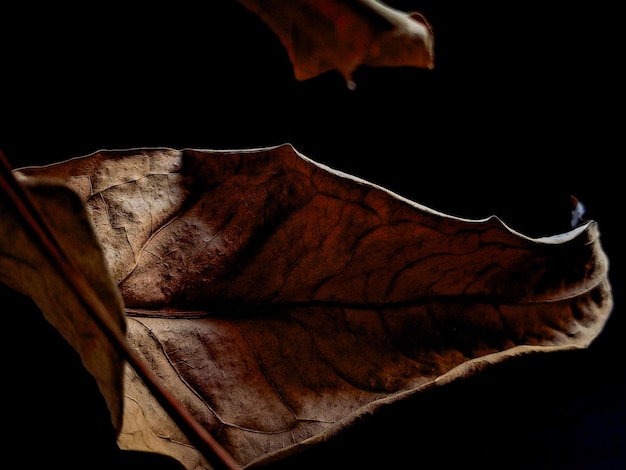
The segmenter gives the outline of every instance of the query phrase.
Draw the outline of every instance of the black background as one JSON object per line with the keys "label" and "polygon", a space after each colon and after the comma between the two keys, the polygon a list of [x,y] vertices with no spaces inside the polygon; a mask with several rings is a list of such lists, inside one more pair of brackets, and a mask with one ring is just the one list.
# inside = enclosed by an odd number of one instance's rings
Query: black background
{"label": "black background", "polygon": [[[415,201],[450,214],[475,218],[498,215],[511,227],[527,235],[542,236],[569,230],[571,194],[585,203],[588,218],[599,222],[603,245],[611,261],[610,274],[616,305],[606,328],[588,350],[516,362],[380,414],[328,444],[283,463],[277,468],[429,468],[479,464],[480,468],[611,469],[626,468],[626,411],[622,293],[623,273],[620,250],[622,128],[621,64],[616,9],[599,2],[564,7],[558,2],[501,2],[489,5],[466,2],[393,1],[388,5],[424,13],[435,30],[435,70],[361,67],[355,75],[357,90],[349,91],[338,73],[330,72],[304,82],[295,81],[287,53],[266,25],[234,0],[195,4],[188,2],[126,6],[95,2],[73,7],[23,5],[1,14],[0,147],[13,167],[52,163],[106,149],[164,146],[178,148],[246,148],[289,143],[314,160],[381,185]],[[32,468],[54,461],[67,468],[176,468],[174,461],[128,452],[117,452],[102,400],[71,351],[32,307],[12,316],[11,302],[27,301],[3,289],[7,335],[11,345],[3,392],[6,409],[15,411],[4,425],[12,433],[8,454],[17,454],[18,468]]]}

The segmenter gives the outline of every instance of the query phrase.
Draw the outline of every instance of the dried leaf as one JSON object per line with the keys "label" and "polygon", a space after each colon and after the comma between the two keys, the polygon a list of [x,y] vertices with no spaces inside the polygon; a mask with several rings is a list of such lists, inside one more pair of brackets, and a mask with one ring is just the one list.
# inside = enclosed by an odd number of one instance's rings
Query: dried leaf
{"label": "dried leaf", "polygon": [[[85,367],[95,379],[111,413],[112,424],[118,429],[122,427],[123,400],[123,377],[125,362],[106,335],[86,311],[87,307],[42,246],[41,242],[23,221],[23,217],[3,190],[0,203],[0,281],[12,288],[32,298],[45,317],[78,352]],[[38,210],[42,215],[72,264],[84,274],[100,300],[108,309],[112,325],[123,337],[126,333],[126,320],[122,298],[110,275],[100,242],[91,225],[91,221],[82,202],[72,189],[54,180],[26,178],[21,181]]]}
{"label": "dried leaf", "polygon": [[[102,259],[101,247],[81,202],[70,188],[59,184],[57,180],[45,178],[25,178],[17,172],[17,179],[1,151],[0,153],[0,186],[3,196],[0,213],[4,210],[9,215],[6,220],[12,228],[6,237],[0,237],[0,248],[4,244],[27,250],[24,256],[13,256],[10,248],[4,253],[0,250],[0,263],[6,256],[9,268],[17,262],[17,269],[7,270],[0,277],[5,284],[22,293],[31,296],[35,303],[42,308],[44,315],[78,353],[86,368],[95,378],[109,408],[114,427],[119,434],[121,426],[122,400],[119,391],[124,366],[134,373],[144,389],[153,395],[191,444],[195,445],[207,468],[235,469],[240,467],[215,439],[182,406],[129,347],[125,335],[126,326],[122,300]],[[85,263],[85,259],[69,254],[68,236],[82,236],[86,230],[85,244],[78,244],[78,248],[86,248],[87,260],[96,261],[93,267]],[[38,268],[43,264],[44,282],[30,276],[22,278],[21,265],[31,259],[37,261],[27,268]],[[109,287],[115,294],[116,305],[103,301],[102,294]],[[38,204],[38,192],[47,195],[49,204]],[[66,228],[58,225],[57,220],[64,222],[71,221]],[[70,302],[63,303],[58,294],[64,294]],[[42,215],[45,208],[54,208],[58,210]],[[51,214],[55,216],[55,224],[47,221]],[[30,195],[33,188],[38,188],[34,196]],[[76,224],[72,221],[75,215],[79,216]],[[20,244],[20,235],[26,242]]]}
{"label": "dried leaf", "polygon": [[288,52],[296,79],[305,80],[331,70],[339,71],[350,87],[354,87],[353,74],[360,65],[377,67],[407,66],[431,69],[434,65],[434,37],[432,28],[424,16],[418,12],[405,13],[374,0],[354,0],[348,1],[326,0],[239,0],[242,4],[255,13],[270,26]]}
{"label": "dried leaf", "polygon": [[[287,145],[241,151],[180,150],[151,148],[101,152],[49,166],[20,169],[20,176],[60,178],[79,193],[103,246],[107,265],[127,307],[128,342],[206,429],[244,466],[251,467],[272,461],[336,435],[359,418],[381,407],[470,375],[512,356],[587,347],[602,329],[613,306],[606,258],[601,246],[597,224],[590,220],[563,234],[534,240],[510,229],[497,218],[467,220],[443,214],[403,198],[380,187],[315,163]],[[122,448],[157,451],[176,457],[188,468],[208,468],[202,455],[189,443],[130,368],[126,369],[124,425],[118,442]]]}

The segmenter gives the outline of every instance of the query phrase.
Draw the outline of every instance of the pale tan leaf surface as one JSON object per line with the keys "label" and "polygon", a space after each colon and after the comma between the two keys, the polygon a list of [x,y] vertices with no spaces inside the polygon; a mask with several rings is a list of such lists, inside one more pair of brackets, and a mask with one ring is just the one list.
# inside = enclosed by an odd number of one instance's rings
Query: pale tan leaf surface
{"label": "pale tan leaf surface", "polygon": [[[0,205],[0,281],[12,288],[32,298],[47,319],[78,352],[85,367],[95,379],[111,413],[112,422],[116,429],[121,429],[123,409],[123,382],[124,360],[118,356],[115,349],[102,331],[89,315],[85,306],[77,296],[68,281],[50,261],[19,215],[3,194]],[[71,262],[83,272],[105,306],[113,317],[113,323],[123,335],[126,330],[126,320],[122,298],[109,272],[108,265],[104,258],[101,244],[91,225],[91,221],[82,202],[72,189],[54,180],[35,178],[21,178],[21,182],[31,195],[34,202],[56,236]]]}
{"label": "pale tan leaf surface", "polygon": [[238,0],[245,6],[265,21],[279,38],[289,55],[296,79],[305,80],[331,70],[337,70],[352,87],[353,72],[362,65],[377,67],[391,67],[406,66],[429,69],[434,68],[434,35],[428,20],[418,12],[405,12],[391,8],[382,2],[371,0],[351,0],[347,1],[327,0]]}
{"label": "pale tan leaf surface", "polygon": [[[468,220],[443,214],[403,198],[380,187],[315,163],[288,145],[269,148],[225,151],[155,148],[105,151],[45,167],[20,169],[22,174],[56,176],[74,187],[81,196],[105,249],[105,256],[127,307],[129,343],[193,414],[243,466],[261,465],[327,439],[382,406],[470,375],[512,356],[587,347],[602,329],[613,306],[607,260],[601,246],[597,223],[590,221],[569,232],[536,240],[511,230],[497,218]],[[204,461],[162,411],[131,370],[127,369],[125,420],[119,443],[122,448],[157,451],[176,457],[189,469],[205,468]]]}

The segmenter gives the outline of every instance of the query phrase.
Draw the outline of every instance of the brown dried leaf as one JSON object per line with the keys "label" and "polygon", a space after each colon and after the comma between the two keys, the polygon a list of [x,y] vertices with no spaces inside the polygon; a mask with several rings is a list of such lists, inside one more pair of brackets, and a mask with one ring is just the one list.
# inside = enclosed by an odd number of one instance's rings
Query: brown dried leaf
{"label": "brown dried leaf", "polygon": [[[81,297],[76,294],[72,285],[42,248],[40,242],[27,227],[21,215],[3,191],[0,205],[0,282],[32,298],[45,317],[78,352],[85,367],[95,379],[109,409],[113,425],[118,429],[122,427],[123,403],[123,378],[125,363],[100,327],[89,315]],[[92,228],[90,219],[82,202],[72,189],[54,180],[35,178],[26,178],[21,181],[37,208],[51,229],[70,262],[82,272],[111,316],[111,323],[123,337],[126,332],[126,319],[121,295],[110,275],[100,241]]]}
{"label": "brown dried leaf", "polygon": [[359,66],[387,67],[406,66],[431,69],[434,65],[434,36],[432,28],[424,16],[418,12],[405,13],[374,0],[352,0],[348,1],[326,0],[238,0],[246,7],[265,21],[279,38],[289,55],[296,79],[305,80],[331,70],[339,71],[350,87],[354,86],[352,75]]}
{"label": "brown dried leaf", "polygon": [[[74,188],[84,202],[104,249],[107,264],[127,306],[129,342],[178,398],[243,466],[250,467],[280,458],[335,435],[368,412],[472,374],[511,356],[587,347],[603,328],[612,306],[607,260],[600,243],[597,224],[591,220],[564,234],[534,240],[509,229],[497,218],[467,220],[442,214],[393,194],[385,189],[318,164],[288,146],[240,151],[207,151],[146,148],[103,152],[45,167],[21,169],[20,175],[58,177]],[[119,441],[121,448],[158,451],[174,456],[188,468],[209,468],[130,369],[126,370],[124,425]]]}

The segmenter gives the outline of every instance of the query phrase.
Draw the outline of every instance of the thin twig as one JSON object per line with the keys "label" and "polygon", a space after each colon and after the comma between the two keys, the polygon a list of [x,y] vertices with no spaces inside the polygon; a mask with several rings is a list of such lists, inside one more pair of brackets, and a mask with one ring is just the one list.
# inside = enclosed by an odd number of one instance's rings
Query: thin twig
{"label": "thin twig", "polygon": [[34,235],[35,240],[40,243],[43,249],[77,296],[83,303],[88,313],[105,334],[115,349],[132,367],[150,391],[191,442],[216,469],[237,470],[242,468],[234,459],[213,437],[178,401],[163,385],[159,379],[128,345],[125,335],[113,320],[114,316],[110,314],[85,276],[70,260],[64,253],[53,232],[33,202],[29,194],[16,179],[11,167],[3,152],[0,149],[0,187],[7,195],[27,227]]}

